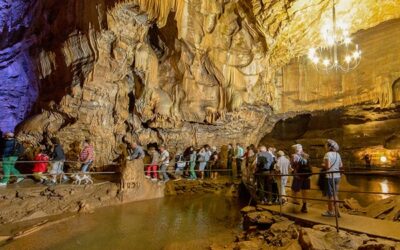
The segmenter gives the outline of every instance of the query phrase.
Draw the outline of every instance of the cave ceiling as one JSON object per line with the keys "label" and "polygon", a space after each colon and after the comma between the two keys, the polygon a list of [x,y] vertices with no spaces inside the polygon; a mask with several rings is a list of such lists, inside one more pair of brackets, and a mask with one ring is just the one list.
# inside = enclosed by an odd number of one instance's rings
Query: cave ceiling
{"label": "cave ceiling", "polygon": [[[304,55],[310,46],[317,46],[321,43],[319,35],[321,25],[330,19],[331,1],[301,0],[270,1],[264,0],[145,0],[128,1],[106,0],[66,0],[61,2],[16,0],[0,3],[2,39],[0,45],[0,69],[3,82],[0,88],[0,108],[5,111],[1,116],[0,126],[4,130],[13,129],[16,124],[21,137],[36,142],[43,140],[45,134],[60,136],[63,142],[70,144],[80,138],[91,137],[95,142],[103,163],[112,158],[118,150],[118,145],[125,135],[144,144],[154,142],[166,143],[172,147],[180,147],[191,144],[199,145],[209,143],[220,145],[230,142],[256,143],[281,119],[301,111],[301,107],[296,109],[285,105],[284,98],[289,95],[294,104],[302,97],[290,89],[286,91],[282,68],[295,59]],[[338,18],[351,24],[351,32],[357,35],[386,21],[399,19],[400,0],[338,0],[336,5]],[[331,89],[315,96],[313,100],[333,97]],[[323,109],[322,105],[315,104],[306,111]],[[357,104],[360,99],[352,98],[346,105]]]}

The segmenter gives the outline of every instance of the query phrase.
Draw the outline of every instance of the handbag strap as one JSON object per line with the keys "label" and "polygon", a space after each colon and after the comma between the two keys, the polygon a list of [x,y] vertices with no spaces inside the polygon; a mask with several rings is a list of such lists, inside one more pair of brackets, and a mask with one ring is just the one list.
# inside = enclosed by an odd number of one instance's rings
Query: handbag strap
{"label": "handbag strap", "polygon": [[335,164],[337,162],[338,154],[339,153],[335,152],[336,154],[335,160],[332,164],[328,169],[326,172],[330,170]]}

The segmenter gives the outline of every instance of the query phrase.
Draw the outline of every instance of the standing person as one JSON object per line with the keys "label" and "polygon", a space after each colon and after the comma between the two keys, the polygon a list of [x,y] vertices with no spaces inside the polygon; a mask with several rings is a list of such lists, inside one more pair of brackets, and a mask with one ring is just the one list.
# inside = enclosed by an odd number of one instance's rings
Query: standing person
{"label": "standing person", "polygon": [[181,180],[181,176],[182,176],[184,169],[186,165],[186,163],[183,154],[180,150],[178,150],[175,156],[175,181]]}
{"label": "standing person", "polygon": [[302,203],[301,212],[306,213],[308,212],[307,208],[306,195],[306,190],[310,190],[310,181],[311,169],[309,165],[308,158],[309,158],[308,154],[304,153],[303,149],[301,144],[296,144],[292,146],[294,153],[292,156],[291,163],[294,173],[295,174],[300,173],[300,175],[296,175],[294,176],[291,188],[293,192],[294,200],[295,205],[300,203],[297,200],[298,194],[301,190],[303,205]]}
{"label": "standing person", "polygon": [[199,168],[200,173],[200,177],[203,181],[204,177],[204,171],[206,167],[207,163],[208,159],[207,161],[208,153],[206,152],[206,148],[204,145],[200,150],[198,154]]}
{"label": "standing person", "polygon": [[232,170],[232,165],[234,154],[233,144],[232,146],[231,142],[228,146],[227,163],[227,168],[228,170]]}
{"label": "standing person", "polygon": [[205,177],[209,178],[211,173],[210,170],[211,165],[211,161],[209,160],[211,160],[212,152],[210,147],[207,143],[207,145],[205,145],[205,160],[206,164],[205,169]]}
{"label": "standing person", "polygon": [[237,174],[237,178],[240,178],[241,174],[242,161],[243,159],[244,154],[244,150],[238,142],[236,145],[236,156],[235,154],[236,162]]}
{"label": "standing person", "polygon": [[[328,204],[328,210],[321,215],[323,216],[334,217],[336,213],[335,212],[336,209],[334,205],[334,200],[338,200],[338,191],[341,175],[339,172],[343,167],[343,165],[340,154],[338,153],[339,149],[339,145],[335,141],[328,139],[325,146],[328,152],[324,155],[324,163],[323,167],[326,173],[325,192],[329,199]],[[341,216],[338,214],[339,218]]]}
{"label": "standing person", "polygon": [[[276,177],[277,176],[272,176],[271,183],[272,181],[272,193],[273,197],[272,198],[274,203],[279,203],[279,191],[277,182]],[[272,147],[269,147],[268,149],[268,153],[271,154],[272,158],[273,158],[273,162],[271,168],[271,172],[275,171],[274,170],[274,167],[276,163],[276,155],[275,157],[276,148]]]}
{"label": "standing person", "polygon": [[60,141],[57,137],[53,137],[52,136],[51,141],[53,145],[53,150],[51,154],[52,156],[52,169],[49,171],[52,176],[51,182],[48,184],[56,184],[57,182],[57,177],[58,175],[62,176],[63,180],[66,181],[69,179],[64,173],[63,168],[65,160],[65,154],[63,149],[60,143]]}
{"label": "standing person", "polygon": [[81,171],[85,173],[89,171],[90,166],[93,164],[94,160],[94,148],[91,144],[91,143],[90,139],[85,139],[83,143],[83,148],[80,154],[80,162],[82,163],[81,167]]}
{"label": "standing person", "polygon": [[196,180],[197,178],[195,171],[196,162],[197,156],[196,152],[193,147],[192,145],[189,150],[189,161],[190,173],[189,180]]}
{"label": "standing person", "polygon": [[155,148],[156,147],[150,147],[149,150],[149,154],[151,158],[151,161],[149,165],[147,166],[146,171],[146,178],[151,178],[152,181],[157,181],[158,179],[158,167],[159,163],[160,155]]}
{"label": "standing person", "polygon": [[39,181],[39,183],[44,183],[47,181],[47,177],[42,174],[46,172],[47,172],[48,162],[50,159],[50,158],[45,152],[46,148],[45,145],[41,145],[38,153],[34,158],[35,163],[32,172],[33,172],[33,176],[35,180]]}
{"label": "standing person", "polygon": [[217,149],[214,145],[211,149],[211,153],[209,166],[210,166],[211,179],[217,179],[218,175],[218,172],[214,171],[213,173],[212,170],[212,169],[216,169],[219,167],[217,166],[219,157],[218,154]]}
{"label": "standing person", "polygon": [[365,167],[368,169],[372,168],[371,167],[371,156],[369,154],[365,154],[363,158],[363,159],[365,162]]}
{"label": "standing person", "polygon": [[284,176],[279,176],[276,178],[278,183],[278,189],[280,197],[280,202],[284,203],[287,201],[286,194],[286,185],[287,183],[290,166],[290,160],[286,157],[284,152],[282,151],[278,151],[278,158],[275,165],[275,170],[277,174],[283,175]]}
{"label": "standing person", "polygon": [[248,147],[247,155],[245,161],[246,171],[246,175],[247,181],[252,182],[252,178],[254,171],[254,166],[256,159],[256,155],[253,149],[254,148]]}
{"label": "standing person", "polygon": [[137,142],[132,142],[134,143],[128,143],[129,153],[128,160],[142,159],[146,156],[145,155],[143,148],[139,145],[138,146]]}
{"label": "standing person", "polygon": [[259,197],[260,197],[261,203],[266,203],[270,205],[272,204],[272,180],[271,171],[273,167],[273,159],[272,155],[268,152],[265,146],[260,146],[259,151],[256,158],[256,165],[257,169],[256,172],[256,176],[257,184],[260,190]]}
{"label": "standing person", "polygon": [[4,138],[1,143],[0,153],[3,160],[3,169],[4,175],[0,182],[0,186],[7,186],[11,174],[17,177],[16,183],[20,182],[24,179],[20,173],[15,167],[16,162],[19,156],[23,150],[22,145],[14,138],[14,134],[11,132],[6,132]]}
{"label": "standing person", "polygon": [[169,163],[169,153],[166,149],[164,145],[161,145],[160,148],[160,165],[161,171],[163,178],[164,183],[168,182],[169,181],[169,177],[167,171]]}

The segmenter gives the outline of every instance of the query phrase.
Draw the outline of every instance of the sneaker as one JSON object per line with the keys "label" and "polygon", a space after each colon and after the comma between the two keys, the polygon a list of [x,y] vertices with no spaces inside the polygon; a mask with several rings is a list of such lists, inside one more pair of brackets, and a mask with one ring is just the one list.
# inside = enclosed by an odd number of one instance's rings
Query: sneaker
{"label": "sneaker", "polygon": [[146,175],[145,178],[150,179],[151,177]]}
{"label": "sneaker", "polygon": [[16,183],[19,183],[25,179],[21,177],[19,178],[17,178]]}
{"label": "sneaker", "polygon": [[321,214],[321,215],[325,217],[335,217],[335,214],[329,211],[326,211]]}
{"label": "sneaker", "polygon": [[155,178],[151,178],[151,181],[156,182],[158,180]]}
{"label": "sneaker", "polygon": [[7,183],[0,183],[0,187],[6,187],[7,185]]}

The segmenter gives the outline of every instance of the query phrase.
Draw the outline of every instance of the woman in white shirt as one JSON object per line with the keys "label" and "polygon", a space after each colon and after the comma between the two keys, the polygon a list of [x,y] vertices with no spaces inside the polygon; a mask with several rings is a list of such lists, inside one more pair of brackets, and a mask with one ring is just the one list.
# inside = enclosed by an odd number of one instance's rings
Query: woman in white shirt
{"label": "woman in white shirt", "polygon": [[323,167],[326,173],[325,192],[329,199],[328,204],[328,210],[322,214],[323,216],[334,217],[335,215],[334,199],[338,200],[338,191],[341,174],[338,171],[342,170],[343,164],[339,152],[339,145],[334,141],[328,138],[326,145],[327,152],[324,157],[324,162]]}

